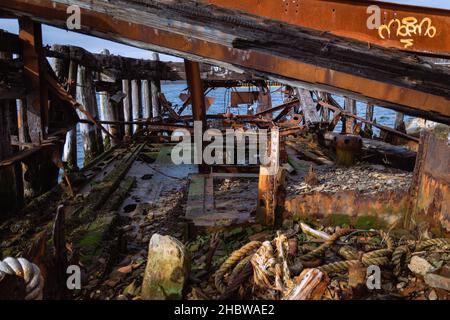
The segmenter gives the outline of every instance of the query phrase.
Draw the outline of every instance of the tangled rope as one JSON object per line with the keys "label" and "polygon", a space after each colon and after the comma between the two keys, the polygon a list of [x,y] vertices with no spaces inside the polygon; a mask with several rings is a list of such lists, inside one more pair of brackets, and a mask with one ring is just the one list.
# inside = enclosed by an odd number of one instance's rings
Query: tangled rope
{"label": "tangled rope", "polygon": [[[292,265],[293,261],[288,255],[289,248],[287,236],[278,232],[276,237],[271,241],[266,241],[262,243],[258,241],[252,241],[232,253],[215,274],[214,282],[217,290],[221,295],[221,299],[226,299],[236,292],[245,281],[253,274],[254,286],[264,288],[263,298],[271,298],[282,297],[291,289],[294,284],[288,263]],[[340,248],[338,254],[346,260],[322,265],[316,269],[326,273],[339,273],[361,264],[367,267],[372,265],[393,267],[394,275],[399,276],[401,271],[403,261],[409,262],[413,253],[426,249],[433,246],[444,248],[450,247],[450,239],[443,238],[418,241],[409,241],[397,244],[389,234],[383,231],[342,229],[336,232],[327,240],[317,248],[299,257],[300,262],[304,263],[322,258],[327,250],[333,246],[339,238],[346,236],[344,241],[358,233],[378,235],[382,238],[381,244],[385,244],[383,248],[372,246],[375,250],[363,253],[358,251],[351,246],[345,245]],[[227,285],[224,279],[228,273]]]}
{"label": "tangled rope", "polygon": [[409,263],[413,252],[421,251],[432,246],[443,247],[450,245],[450,239],[444,238],[439,238],[435,239],[432,239],[420,241],[410,241],[406,244],[400,246],[395,249],[392,255],[391,262],[393,266],[393,272],[395,276],[399,276],[401,272],[401,268],[402,262]]}
{"label": "tangled rope", "polygon": [[40,272],[40,269],[34,264],[23,258],[16,258],[8,257],[0,262],[0,283],[6,274],[11,275],[15,275],[23,279],[25,283],[26,289],[26,293],[25,300],[42,300],[44,284],[44,280]]}
{"label": "tangled rope", "polygon": [[335,242],[335,241],[341,237],[346,235],[352,232],[352,230],[350,229],[341,229],[331,236],[329,240],[328,240],[316,249],[302,256],[301,259],[302,260],[306,261],[313,260],[322,256],[328,248],[329,249]]}
{"label": "tangled rope", "polygon": [[253,241],[248,243],[241,248],[233,252],[227,260],[223,263],[219,269],[215,274],[214,281],[216,288],[221,294],[224,294],[227,289],[227,285],[225,283],[224,278],[228,271],[232,268],[236,266],[239,262],[252,253],[261,246],[261,242],[257,241]]}

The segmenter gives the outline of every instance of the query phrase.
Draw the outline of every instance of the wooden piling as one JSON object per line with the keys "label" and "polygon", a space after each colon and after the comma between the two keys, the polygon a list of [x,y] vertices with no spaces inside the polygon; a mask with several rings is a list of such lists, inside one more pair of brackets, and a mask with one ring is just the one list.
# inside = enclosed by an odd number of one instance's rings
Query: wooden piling
{"label": "wooden piling", "polygon": [[[11,99],[9,100],[5,100],[4,102],[8,109],[8,117],[7,121],[9,126],[10,136],[15,136],[19,138],[18,118],[17,109],[17,103],[15,99]],[[24,196],[22,174],[22,167],[20,163],[14,163],[15,182],[17,201],[17,207],[22,207],[24,204]],[[0,52],[0,59],[12,59],[13,57],[12,52]],[[17,153],[21,149],[17,146],[12,146],[11,148],[13,153]]]}
{"label": "wooden piling", "polygon": [[[116,138],[118,143],[124,139],[125,133],[125,125],[123,122],[125,117],[124,115],[124,111],[123,102],[124,98],[120,97],[120,98],[120,100],[114,99],[117,101],[111,101],[111,102],[114,106],[117,118],[118,123],[117,128],[117,134]],[[121,79],[116,81],[116,86],[117,88],[121,88],[122,83]],[[118,94],[124,94],[121,90],[116,93],[116,98],[119,98]]]}
{"label": "wooden piling", "polygon": [[[161,86],[160,79],[152,79],[150,82],[151,91],[152,111],[152,117],[157,117],[161,115],[161,109],[159,99],[159,94],[161,91]],[[159,61],[159,54],[154,52],[152,56],[154,61]]]}
{"label": "wooden piling", "polygon": [[[24,67],[24,74],[27,79],[26,105],[28,133],[32,143],[40,144],[42,140],[47,138],[49,127],[49,96],[48,83],[46,77],[48,64],[42,44],[42,31],[41,24],[34,21],[27,17],[19,17],[19,38],[21,41],[21,55]],[[45,148],[23,160],[23,174],[24,196],[27,198],[32,198],[40,195],[48,191],[58,183],[58,169],[52,160],[54,157],[54,149],[50,148]]]}
{"label": "wooden piling", "polygon": [[400,112],[396,112],[395,125],[395,129],[402,132],[406,132],[404,120],[404,114]]}
{"label": "wooden piling", "polygon": [[[374,108],[373,104],[369,103],[367,103],[366,110],[366,115],[365,117],[367,121],[373,122],[374,112]],[[372,138],[373,134],[373,129],[371,124],[370,123],[366,123],[364,129],[364,133],[365,137]]]}
{"label": "wooden piling", "polygon": [[[0,206],[1,210],[0,221],[2,220],[11,214],[16,212],[19,206],[16,182],[15,165],[9,165],[11,166],[0,167]],[[9,121],[9,117],[8,100],[0,100],[0,161],[9,157],[13,154],[11,144],[11,139]]]}
{"label": "wooden piling", "polygon": [[[357,113],[356,105],[356,101],[353,99],[346,97],[345,96],[344,109],[352,114],[356,115]],[[355,120],[351,118],[345,118],[344,116],[343,125],[343,130],[344,132],[349,134],[353,133],[353,127]]]}
{"label": "wooden piling", "polygon": [[[129,80],[123,78],[122,83],[122,91],[126,96],[123,101],[123,105],[124,121],[132,121],[132,108],[131,89],[131,85]],[[132,125],[126,123],[125,128],[125,137],[131,137],[133,132],[133,130]]]}
{"label": "wooden piling", "polygon": [[[66,138],[66,142],[64,147],[64,151],[63,158],[67,163],[67,168],[71,170],[78,170],[77,155],[77,130],[78,129],[74,128],[67,133]],[[78,65],[74,61],[70,61],[69,70],[67,81],[67,86],[68,84],[67,90],[73,98],[76,96]]]}
{"label": "wooden piling", "polygon": [[[329,109],[322,107],[322,120],[325,122],[329,122],[330,120],[330,113]],[[318,96],[320,100],[328,103],[330,99],[329,98],[330,94],[326,92],[320,91],[318,91]]]}
{"label": "wooden piling", "polygon": [[151,91],[150,84],[148,80],[143,80],[142,83],[143,103],[143,118],[148,119],[152,117],[152,110]]}
{"label": "wooden piling", "polygon": [[[96,118],[98,118],[97,103],[95,89],[93,81],[92,71],[85,67],[79,65],[78,72],[78,83],[76,95],[77,101],[90,113]],[[101,154],[101,149],[99,146],[99,142],[101,138],[97,136],[97,131],[94,125],[85,123],[80,123],[80,132],[83,143],[84,155],[84,165],[85,165]],[[88,120],[87,116],[84,113],[77,111],[80,119]]]}
{"label": "wooden piling", "polygon": [[[132,117],[134,121],[142,118],[142,106],[141,85],[141,81],[139,80],[132,80],[131,84],[132,96]],[[141,128],[138,124],[134,124],[133,127],[133,133],[137,133],[135,132]]]}

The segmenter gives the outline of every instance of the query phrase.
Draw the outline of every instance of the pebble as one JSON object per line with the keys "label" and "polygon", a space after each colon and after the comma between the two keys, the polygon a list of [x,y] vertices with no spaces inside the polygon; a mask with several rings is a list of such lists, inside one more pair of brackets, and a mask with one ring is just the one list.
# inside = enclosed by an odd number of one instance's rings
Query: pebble
{"label": "pebble", "polygon": [[432,290],[429,295],[429,297],[428,295],[429,300],[438,300],[438,297],[435,291],[436,290]]}
{"label": "pebble", "polygon": [[423,276],[424,275],[432,271],[433,271],[434,267],[426,260],[423,258],[416,256],[411,257],[411,261],[408,265],[408,267],[413,273],[418,274]]}
{"label": "pebble", "polygon": [[396,288],[400,290],[404,288],[406,285],[406,283],[402,282],[401,282],[397,284],[396,287]]}

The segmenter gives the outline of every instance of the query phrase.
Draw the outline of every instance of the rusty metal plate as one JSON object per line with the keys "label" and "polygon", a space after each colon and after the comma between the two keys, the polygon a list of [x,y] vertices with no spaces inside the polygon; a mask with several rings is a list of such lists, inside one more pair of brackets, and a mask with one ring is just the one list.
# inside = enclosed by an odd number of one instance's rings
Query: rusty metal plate
{"label": "rusty metal plate", "polygon": [[[201,0],[202,2],[219,6],[224,8],[238,10],[259,16],[289,23],[294,25],[331,33],[335,35],[350,38],[383,46],[419,52],[446,55],[450,55],[450,35],[448,31],[450,24],[450,11],[442,9],[435,9],[377,2],[373,1],[346,1],[332,0],[328,1],[318,0]],[[372,11],[367,12],[370,5],[376,5],[380,8],[381,24],[380,28],[370,30],[366,24],[372,15]]]}

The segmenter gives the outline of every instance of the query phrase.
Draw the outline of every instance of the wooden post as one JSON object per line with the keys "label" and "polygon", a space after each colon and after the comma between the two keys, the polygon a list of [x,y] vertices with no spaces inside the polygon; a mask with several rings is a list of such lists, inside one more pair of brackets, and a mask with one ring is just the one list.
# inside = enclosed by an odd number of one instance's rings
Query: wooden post
{"label": "wooden post", "polygon": [[[16,212],[19,206],[16,182],[15,165],[9,165],[11,166],[0,167],[0,206],[1,210],[0,221],[6,216]],[[11,145],[10,134],[9,117],[8,100],[0,100],[0,161],[10,157],[13,154]]]}
{"label": "wooden post", "polygon": [[[26,17],[21,17],[19,20],[19,36],[22,46],[22,58],[24,66],[24,74],[27,79],[28,87],[26,98],[26,104],[21,102],[22,105],[26,105],[28,133],[32,143],[38,144],[47,137],[49,104],[48,93],[48,87],[45,74],[47,73],[47,63],[42,43],[42,32],[41,25]],[[49,190],[57,184],[58,173],[58,169],[52,161],[53,155],[53,150],[44,149],[23,161],[24,195],[29,198],[35,197]]]}
{"label": "wooden post", "polygon": [[42,34],[41,25],[28,18],[24,17],[19,19],[19,37],[22,41],[23,52],[22,56],[24,64],[24,70],[25,76],[29,79],[30,83],[29,94],[27,94],[27,104],[29,113],[28,117],[30,128],[30,134],[33,142],[38,143],[46,137],[46,132],[48,113],[48,89],[44,75],[46,68],[46,64],[42,46]]}
{"label": "wooden post", "polygon": [[[373,104],[369,103],[367,103],[366,110],[366,120],[373,122],[374,112],[374,108]],[[367,123],[366,122],[364,129],[364,135],[369,138],[372,138],[373,134],[373,132],[372,125]]]}
{"label": "wooden post", "polygon": [[[63,160],[67,162],[67,167],[71,170],[78,170],[78,166],[77,157],[78,156],[77,149],[77,127],[68,132],[66,136],[66,140],[64,148]],[[68,77],[68,86],[67,91],[75,98],[76,96],[77,80],[78,64],[72,60],[70,61]]]}
{"label": "wooden post", "polygon": [[[95,89],[93,81],[92,71],[84,66],[79,66],[78,71],[78,84],[76,96],[78,102],[90,113],[96,118],[98,118],[97,109],[97,103]],[[83,143],[84,155],[84,165],[86,165],[94,158],[101,154],[101,149],[98,144],[101,137],[97,137],[97,131],[94,125],[90,124],[82,123],[80,125],[80,132]],[[86,115],[84,113],[77,111],[80,119],[88,120]]]}
{"label": "wooden post", "polygon": [[[8,108],[8,123],[10,132],[10,136],[17,136],[19,139],[18,117],[17,110],[17,104],[15,98],[10,100],[5,100],[4,103]],[[15,181],[17,200],[17,206],[21,208],[24,204],[24,196],[22,174],[22,169],[21,165],[18,161],[14,166],[15,177],[16,181]],[[0,52],[0,59],[12,59],[13,57],[12,52]],[[17,153],[21,149],[16,146],[11,146],[12,153]]]}
{"label": "wooden post", "polygon": [[[357,114],[356,105],[356,101],[350,98],[346,97],[345,98],[344,109],[349,112],[356,115]],[[353,129],[354,119],[344,118],[343,129],[345,133],[349,134],[353,134]]]}
{"label": "wooden post", "polygon": [[402,132],[406,132],[406,129],[404,121],[404,114],[400,112],[396,112],[395,125],[395,129]]}
{"label": "wooden post", "polygon": [[[161,91],[161,86],[160,79],[152,79],[150,82],[151,91],[152,111],[152,117],[157,117],[161,115],[161,111],[159,99],[159,94]],[[153,53],[153,60],[155,61],[159,61],[159,54],[157,53]]]}
{"label": "wooden post", "polygon": [[151,91],[150,84],[148,80],[144,80],[142,81],[143,101],[143,118],[146,119],[152,118],[152,110]]}
{"label": "wooden post", "polygon": [[[330,120],[330,113],[329,109],[322,107],[322,120],[325,122],[329,122]],[[318,96],[320,100],[328,103],[330,94],[326,92],[320,91],[318,91]]]}
{"label": "wooden post", "polygon": [[[124,139],[125,131],[125,126],[123,123],[124,119],[124,115],[123,98],[119,99],[121,100],[113,99],[111,101],[112,105],[114,105],[117,121],[119,121],[119,124],[117,124],[117,143],[123,140]],[[117,79],[116,83],[116,87],[121,87],[122,81]]]}
{"label": "wooden post", "polygon": [[[124,121],[132,121],[132,99],[131,92],[130,81],[126,79],[125,79],[123,80],[122,81],[122,90],[126,95],[126,96],[123,101],[124,115]],[[133,132],[133,130],[132,125],[126,123],[125,128],[125,136],[127,137],[131,137]]]}
{"label": "wooden post", "polygon": [[[197,122],[201,122],[202,126],[202,138],[205,131],[207,130],[206,113],[204,94],[203,85],[200,75],[200,70],[199,63],[185,60],[185,67],[187,80],[191,96],[193,115],[193,120]],[[202,162],[199,167],[200,173],[209,173],[209,167],[204,163],[203,154],[203,150],[196,149],[198,153],[202,152]]]}
{"label": "wooden post", "polygon": [[[132,80],[132,111],[132,115],[133,121],[135,121],[142,118],[142,107],[141,86],[140,80]],[[140,126],[134,123],[133,128],[133,133],[136,133],[137,130],[140,129]]]}

